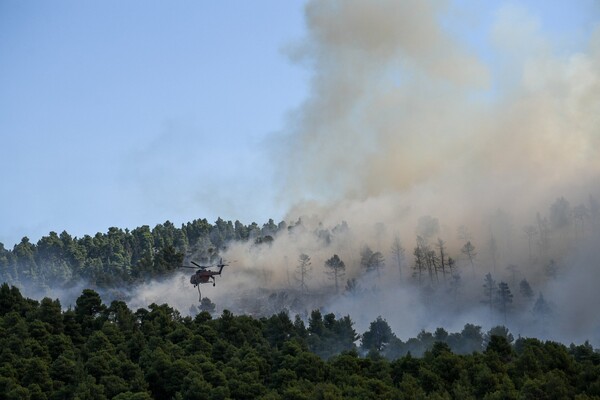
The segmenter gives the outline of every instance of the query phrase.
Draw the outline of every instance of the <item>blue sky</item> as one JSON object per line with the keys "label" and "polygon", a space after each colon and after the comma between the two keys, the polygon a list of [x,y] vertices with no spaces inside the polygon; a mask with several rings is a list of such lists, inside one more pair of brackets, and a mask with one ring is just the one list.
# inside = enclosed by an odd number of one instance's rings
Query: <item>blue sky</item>
{"label": "blue sky", "polygon": [[269,199],[274,198],[269,185],[271,170],[264,148],[271,135],[282,129],[287,113],[305,98],[307,71],[291,64],[283,49],[303,36],[302,2],[261,1],[256,2],[226,1],[219,2],[75,1],[5,1],[0,3],[0,163],[4,176],[0,191],[0,241],[10,246],[24,235],[35,241],[48,232],[66,230],[74,235],[93,234],[113,226],[132,228],[171,220],[177,224],[197,218],[216,219],[218,215],[248,223],[282,215],[282,208]]}
{"label": "blue sky", "polygon": [[[306,36],[302,1],[122,1],[27,1],[7,0],[0,2],[0,164],[3,179],[0,188],[0,242],[10,247],[26,235],[34,242],[50,231],[66,231],[77,236],[106,230],[111,226],[131,229],[146,224],[151,226],[169,219],[177,225],[200,217],[213,221],[218,217],[250,223],[283,218],[290,204],[280,202],[271,142],[289,128],[292,114],[310,94],[310,69],[292,63],[284,50]],[[542,31],[555,50],[572,52],[584,46],[598,14],[597,2],[587,0],[574,3],[538,1],[518,2],[538,18]],[[490,49],[489,31],[503,2],[454,1],[463,10],[442,21],[495,72],[501,61]]]}

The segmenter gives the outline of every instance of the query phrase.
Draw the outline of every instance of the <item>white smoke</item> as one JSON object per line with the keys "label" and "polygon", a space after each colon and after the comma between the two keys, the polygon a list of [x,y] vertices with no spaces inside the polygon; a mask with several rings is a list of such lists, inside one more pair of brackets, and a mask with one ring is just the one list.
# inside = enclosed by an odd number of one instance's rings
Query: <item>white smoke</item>
{"label": "white smoke", "polygon": [[[349,313],[360,333],[380,314],[400,337],[415,336],[421,329],[459,331],[465,323],[481,324],[485,329],[505,323],[513,333],[571,342],[589,339],[600,345],[600,315],[594,306],[599,303],[598,220],[593,220],[591,196],[600,199],[600,27],[588,34],[580,46],[555,48],[535,10],[513,5],[499,6],[492,24],[483,30],[488,44],[484,55],[453,27],[471,24],[470,6],[441,1],[403,2],[384,0],[374,2],[325,0],[309,2],[306,7],[307,38],[287,50],[293,59],[312,70],[310,97],[292,115],[286,130],[273,139],[273,156],[283,199],[294,204],[285,218],[289,225],[300,225],[280,232],[271,244],[232,243],[223,256],[233,261],[214,286],[201,285],[202,295],[217,303],[217,312],[225,308],[241,313],[267,314],[283,307],[301,314],[318,307],[341,316]],[[438,236],[446,242],[447,254],[457,260],[460,286],[438,277],[430,290],[418,285],[413,275],[415,235],[432,232],[428,239],[434,250]],[[186,314],[199,299],[183,272],[162,283],[151,282],[132,291],[130,305],[143,307],[152,302],[168,303]],[[497,282],[506,281],[514,294],[513,309],[506,318],[483,303],[483,278],[489,271]],[[561,195],[571,202],[571,210],[581,203],[589,212],[581,229],[571,213],[566,226],[549,226],[547,241],[542,243],[542,226],[553,224],[551,207]],[[344,281],[356,278],[360,291],[336,294],[323,264],[336,253],[347,264]],[[529,302],[519,294],[519,281],[528,279],[537,297],[540,292],[555,307],[547,319],[532,314],[535,298]],[[360,252],[366,246],[383,254],[386,263],[379,275],[364,273]],[[309,293],[299,291],[297,270],[299,254],[310,255],[312,271],[305,282]],[[390,248],[398,236],[405,250],[404,262],[398,266]],[[473,269],[461,249],[469,239],[477,251]],[[523,229],[527,224],[536,228],[532,250]],[[344,220],[350,229],[339,229]],[[568,7],[584,7],[581,2]]]}
{"label": "white smoke", "polygon": [[[483,276],[490,271],[497,282],[508,281],[515,297],[512,327],[526,335],[532,304],[524,305],[518,294],[518,283],[524,278],[556,306],[552,328],[529,331],[562,338],[597,336],[595,309],[573,314],[589,322],[572,325],[565,318],[572,304],[554,288],[573,288],[582,255],[574,258],[573,252],[581,237],[598,238],[591,227],[579,237],[573,233],[574,221],[567,227],[554,227],[543,252],[537,235],[531,256],[523,229],[526,225],[538,226],[537,214],[552,219],[550,206],[563,195],[574,205],[587,205],[590,193],[597,199],[600,193],[600,22],[596,8],[587,10],[596,25],[576,47],[554,42],[534,9],[510,4],[498,6],[492,23],[484,29],[488,47],[485,55],[452,27],[471,22],[467,4],[461,9],[451,2],[343,1],[310,1],[306,7],[307,38],[289,51],[293,58],[312,70],[311,95],[294,114],[286,132],[280,136],[273,150],[281,172],[282,195],[295,204],[286,217],[289,222],[307,215],[328,228],[347,220],[352,234],[328,245],[310,243],[318,226],[307,227],[310,239],[294,240],[282,234],[268,251],[238,259],[273,270],[272,288],[282,283],[282,258],[288,256],[286,271],[296,266],[298,254],[308,253],[319,270],[315,291],[332,287],[321,266],[327,258],[337,253],[348,265],[348,278],[357,277],[366,289],[377,288],[371,297],[335,300],[325,306],[336,311],[366,315],[360,326],[384,313],[398,331],[409,332],[441,325],[451,326],[472,322],[488,326],[505,322],[481,304]],[[412,251],[421,217],[439,220],[439,228],[431,241],[441,238],[447,242],[449,256],[458,258],[462,281],[460,300],[451,305],[440,292],[427,299],[411,284]],[[359,250],[366,245],[383,253],[387,261],[382,283],[362,280]],[[407,252],[403,283],[399,285],[389,248],[397,231]],[[459,226],[466,226],[478,253],[475,274],[469,274],[469,265],[460,250],[466,240],[456,237]],[[599,299],[593,290],[585,291],[580,301],[595,304]],[[548,276],[547,269],[552,259],[561,270],[555,279]],[[576,2],[573,7],[594,7]]]}

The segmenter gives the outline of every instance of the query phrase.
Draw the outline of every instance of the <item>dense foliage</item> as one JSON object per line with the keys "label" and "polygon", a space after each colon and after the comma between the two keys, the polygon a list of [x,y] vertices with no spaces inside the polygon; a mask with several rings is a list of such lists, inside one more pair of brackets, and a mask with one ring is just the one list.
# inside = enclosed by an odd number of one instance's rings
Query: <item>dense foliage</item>
{"label": "dense foliage", "polygon": [[232,222],[219,218],[213,225],[204,218],[187,223],[178,228],[168,221],[157,225],[152,229],[146,225],[131,230],[112,227],[105,233],[98,233],[93,236],[86,235],[76,239],[64,231],[60,234],[51,232],[33,244],[26,236],[11,250],[7,249],[0,242],[0,281],[8,282],[18,285],[24,283],[43,289],[49,286],[64,286],[84,280],[93,287],[112,287],[166,274],[181,265],[185,254],[191,253],[199,260],[213,261],[228,242],[252,240],[259,243],[272,241],[277,231],[287,227],[285,223],[275,224],[272,220],[260,227],[255,223],[244,225],[238,221]]}
{"label": "dense foliage", "polygon": [[[124,302],[114,301],[107,307],[95,291],[85,289],[73,309],[62,310],[59,301],[45,298],[39,302],[24,298],[16,287],[0,286],[0,398],[5,399],[227,399],[357,399],[372,398],[417,399],[581,399],[600,398],[600,355],[588,344],[567,347],[558,343],[519,338],[515,342],[505,328],[498,327],[484,335],[478,326],[467,325],[461,333],[450,334],[440,328],[433,333],[421,332],[418,337],[404,342],[395,337],[385,320],[377,318],[362,336],[362,345],[357,349],[358,336],[349,317],[339,318],[313,310],[306,324],[299,316],[293,320],[284,312],[262,319],[234,315],[227,310],[214,320],[207,311],[193,317],[184,317],[166,304],[131,311]],[[415,351],[401,356],[396,352]]]}

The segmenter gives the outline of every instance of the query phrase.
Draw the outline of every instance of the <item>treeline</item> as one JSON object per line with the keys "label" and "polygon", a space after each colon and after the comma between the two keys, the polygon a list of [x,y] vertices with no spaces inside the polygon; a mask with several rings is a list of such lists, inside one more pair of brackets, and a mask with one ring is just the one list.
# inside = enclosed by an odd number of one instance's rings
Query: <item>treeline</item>
{"label": "treeline", "polygon": [[[65,231],[59,234],[51,232],[33,244],[26,236],[10,250],[0,243],[0,280],[23,287],[35,287],[42,290],[54,286],[65,287],[82,281],[94,288],[116,287],[142,280],[167,274],[182,264],[186,255],[200,262],[212,263],[233,242],[249,242],[258,246],[273,244],[278,233],[284,230],[291,235],[307,233],[325,248],[338,237],[344,238],[349,229],[345,222],[328,230],[315,222],[316,228],[309,228],[301,221],[276,223],[271,219],[260,227],[256,222],[248,225],[219,218],[212,224],[203,218],[177,226],[168,221],[151,228],[146,225],[131,230],[112,227],[105,233],[97,233],[93,236],[74,237]],[[543,272],[549,279],[557,276],[558,260],[554,259],[569,243],[596,235],[600,230],[600,203],[591,195],[587,205],[581,204],[574,207],[563,197],[556,199],[548,211],[547,217],[538,213],[531,224],[518,228],[507,213],[499,210],[488,220],[489,236],[474,238],[467,227],[461,226],[457,229],[458,238],[464,245],[459,249],[450,250],[442,237],[439,219],[425,215],[418,220],[416,243],[413,251],[406,255],[398,234],[391,238],[392,244],[389,249],[373,249],[364,243],[358,255],[362,272],[374,272],[379,276],[384,268],[397,270],[400,280],[412,276],[413,282],[430,291],[439,286],[447,286],[454,292],[459,291],[461,271],[468,267],[472,272],[491,271],[496,275],[507,269],[513,278],[525,268],[543,266]],[[325,269],[338,293],[345,283],[347,291],[353,291],[356,281],[344,279],[345,261],[332,252]],[[306,292],[306,281],[310,276],[310,254],[303,254],[296,272],[299,288]],[[517,254],[526,248],[526,262],[521,267],[514,265],[508,256]],[[382,223],[375,223],[377,242],[386,237],[386,226]]]}
{"label": "treeline", "polygon": [[168,221],[157,225],[152,229],[147,225],[131,230],[112,227],[105,233],[98,233],[94,236],[86,235],[80,238],[73,237],[65,231],[60,234],[53,232],[33,244],[26,236],[11,250],[6,248],[0,242],[0,281],[7,282],[18,285],[24,283],[43,289],[51,285],[65,286],[83,280],[93,287],[111,287],[133,282],[144,278],[160,276],[180,266],[186,254],[192,254],[199,260],[207,262],[214,261],[219,251],[232,241],[245,241],[252,240],[258,243],[269,242],[279,230],[288,228],[285,223],[275,224],[272,219],[261,227],[255,223],[244,225],[238,221],[232,222],[219,218],[214,224],[210,224],[206,219],[196,220],[187,223],[178,228]]}
{"label": "treeline", "polygon": [[483,335],[478,326],[466,325],[462,332],[451,334],[440,328],[433,333],[421,332],[418,337],[404,342],[397,338],[383,319],[377,318],[361,336],[357,335],[349,317],[339,318],[313,310],[306,325],[299,316],[293,320],[284,312],[260,319],[224,312],[217,319],[205,310],[194,317],[184,317],[167,305],[152,304],[146,309],[130,310],[124,302],[114,301],[107,307],[95,291],[86,288],[73,307],[63,311],[58,300],[44,299],[39,302],[23,297],[16,287],[3,284],[0,288],[0,399],[137,399],[358,399],[373,398],[408,399],[600,399],[600,355],[588,344],[567,347],[559,343],[520,338],[515,341],[505,328],[498,327]]}

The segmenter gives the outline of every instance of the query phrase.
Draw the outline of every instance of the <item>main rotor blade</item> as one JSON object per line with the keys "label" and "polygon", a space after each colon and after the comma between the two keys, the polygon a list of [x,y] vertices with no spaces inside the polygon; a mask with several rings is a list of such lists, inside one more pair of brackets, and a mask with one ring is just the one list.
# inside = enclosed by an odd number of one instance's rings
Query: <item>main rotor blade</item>
{"label": "main rotor blade", "polygon": [[207,266],[204,266],[200,265],[193,261],[190,262],[196,266],[196,267],[203,268],[207,268]]}

